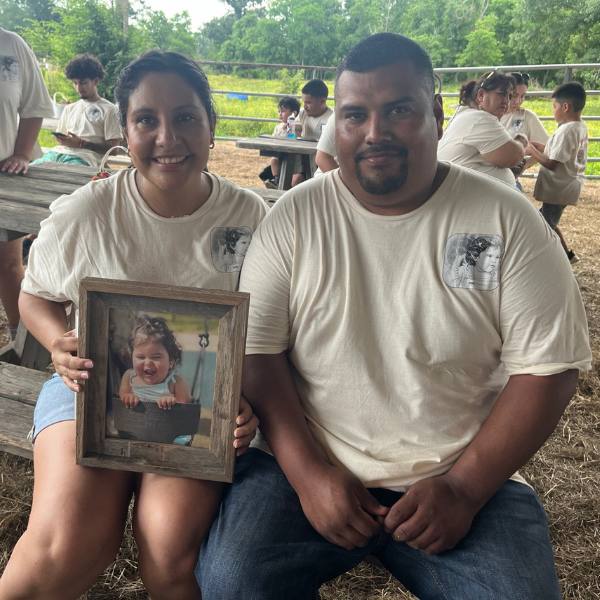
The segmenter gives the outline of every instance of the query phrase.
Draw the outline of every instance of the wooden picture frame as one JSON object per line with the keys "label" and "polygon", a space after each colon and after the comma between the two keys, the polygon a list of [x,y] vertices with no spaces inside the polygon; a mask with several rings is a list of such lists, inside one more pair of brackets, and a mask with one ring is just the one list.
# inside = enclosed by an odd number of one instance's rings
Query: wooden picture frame
{"label": "wooden picture frame", "polygon": [[[239,403],[249,300],[249,294],[85,277],[80,285],[79,324],[79,356],[89,358],[95,364],[76,399],[76,458],[79,465],[164,474],[228,482],[232,481],[235,455],[233,436]],[[134,407],[126,404],[133,397],[137,403]],[[175,347],[179,347],[179,364]]]}

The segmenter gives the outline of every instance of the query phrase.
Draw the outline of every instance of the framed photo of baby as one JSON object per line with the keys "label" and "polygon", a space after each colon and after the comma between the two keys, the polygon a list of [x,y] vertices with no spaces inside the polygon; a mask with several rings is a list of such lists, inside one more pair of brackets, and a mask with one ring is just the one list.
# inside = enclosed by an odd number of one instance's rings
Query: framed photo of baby
{"label": "framed photo of baby", "polygon": [[83,465],[135,471],[143,471],[228,482],[232,481],[235,450],[231,442],[238,412],[249,298],[247,294],[106,279],[88,278],[82,281],[80,289],[79,338],[79,355],[94,361],[94,374],[76,397],[77,462]]}

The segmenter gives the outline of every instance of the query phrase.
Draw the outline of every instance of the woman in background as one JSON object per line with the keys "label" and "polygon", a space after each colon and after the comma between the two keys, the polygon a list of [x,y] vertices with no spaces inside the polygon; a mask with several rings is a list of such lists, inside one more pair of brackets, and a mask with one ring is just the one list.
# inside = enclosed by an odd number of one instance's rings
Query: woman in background
{"label": "woman in background", "polygon": [[526,138],[513,139],[504,126],[500,123],[500,119],[508,109],[510,99],[514,89],[514,78],[499,71],[493,71],[475,80],[467,81],[460,89],[460,105],[465,107],[456,114],[445,131],[438,147],[438,158],[462,165],[496,178],[510,186],[515,188],[515,178],[510,168],[518,166],[524,160],[524,147],[527,142]]}

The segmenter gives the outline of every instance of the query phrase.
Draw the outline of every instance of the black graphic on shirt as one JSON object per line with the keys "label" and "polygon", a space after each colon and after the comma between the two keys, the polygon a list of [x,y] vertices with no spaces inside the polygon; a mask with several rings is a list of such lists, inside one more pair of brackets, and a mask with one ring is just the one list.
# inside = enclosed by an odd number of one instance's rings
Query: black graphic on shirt
{"label": "black graphic on shirt", "polygon": [[220,227],[214,228],[211,232],[211,255],[213,263],[216,269],[221,272],[239,272],[243,264],[244,258],[252,237],[252,232],[249,227],[242,226],[238,227]]}

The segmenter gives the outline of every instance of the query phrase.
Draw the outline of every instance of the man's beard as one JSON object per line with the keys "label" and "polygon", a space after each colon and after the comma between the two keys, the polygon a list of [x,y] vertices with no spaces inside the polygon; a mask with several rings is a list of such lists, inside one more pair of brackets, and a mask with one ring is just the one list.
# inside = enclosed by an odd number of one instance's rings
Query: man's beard
{"label": "man's beard", "polygon": [[[408,152],[405,148],[396,146],[388,146],[383,145],[371,147],[368,151],[357,154],[355,158],[355,171],[358,182],[367,193],[375,195],[384,195],[398,190],[405,184],[408,177],[408,164],[406,160]],[[380,176],[369,177],[362,172],[361,165],[362,160],[378,151],[395,152],[400,158],[404,159],[397,172],[392,175],[386,177]]]}

